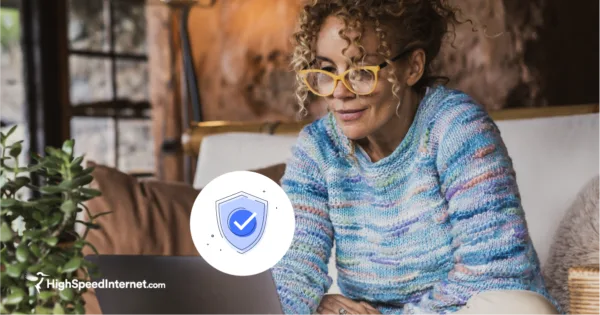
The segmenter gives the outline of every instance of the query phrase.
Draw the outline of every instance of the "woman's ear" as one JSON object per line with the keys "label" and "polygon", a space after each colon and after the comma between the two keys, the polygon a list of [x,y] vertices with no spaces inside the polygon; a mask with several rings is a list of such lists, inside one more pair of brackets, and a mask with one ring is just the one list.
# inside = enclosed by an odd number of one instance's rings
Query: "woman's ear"
{"label": "woman's ear", "polygon": [[419,48],[412,52],[408,59],[407,68],[407,72],[406,83],[408,86],[412,86],[420,80],[423,75],[426,61],[426,57],[425,53],[423,49]]}

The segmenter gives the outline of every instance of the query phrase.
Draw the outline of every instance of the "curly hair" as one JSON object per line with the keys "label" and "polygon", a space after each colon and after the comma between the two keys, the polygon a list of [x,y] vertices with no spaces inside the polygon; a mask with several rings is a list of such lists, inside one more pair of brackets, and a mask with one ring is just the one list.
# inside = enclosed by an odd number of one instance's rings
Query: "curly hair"
{"label": "curly hair", "polygon": [[[439,53],[444,36],[450,31],[455,35],[454,29],[455,25],[461,23],[457,17],[460,10],[450,4],[445,0],[312,0],[309,4],[305,5],[300,15],[299,22],[299,29],[293,36],[295,43],[291,63],[292,68],[296,73],[296,97],[300,107],[300,112],[306,113],[306,106],[309,101],[309,91],[302,83],[302,79],[298,72],[303,69],[310,68],[315,58],[315,45],[318,33],[326,18],[330,16],[336,16],[344,23],[344,27],[340,32],[340,36],[347,41],[348,45],[343,52],[351,45],[358,47],[360,55],[355,60],[362,58],[366,53],[360,42],[366,23],[371,24],[380,41],[376,53],[383,57],[386,62],[391,63],[392,53],[392,48],[403,47],[403,51],[420,48],[424,50],[426,62],[423,77],[412,87],[419,93],[423,93],[426,87],[430,86],[440,80],[447,81],[445,77],[432,76],[431,63]],[[388,80],[392,83],[392,92],[399,99],[400,84],[392,66],[389,72]],[[351,31],[360,34],[351,40],[346,34]],[[392,35],[387,32],[391,29],[395,30]]]}

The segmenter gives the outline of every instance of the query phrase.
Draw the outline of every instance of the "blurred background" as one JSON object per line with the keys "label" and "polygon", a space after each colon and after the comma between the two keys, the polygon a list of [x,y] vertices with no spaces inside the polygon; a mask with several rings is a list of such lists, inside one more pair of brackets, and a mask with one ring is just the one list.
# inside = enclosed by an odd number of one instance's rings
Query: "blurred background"
{"label": "blurred background", "polygon": [[[75,138],[77,154],[86,154],[87,159],[139,176],[190,182],[194,173],[195,162],[184,149],[182,137],[190,127],[199,122],[224,121],[289,121],[297,119],[293,88],[294,75],[289,71],[290,37],[294,30],[296,17],[305,0],[2,0],[0,5],[1,66],[0,79],[0,106],[3,131],[15,124],[19,126],[12,140],[24,140],[26,151],[43,152],[45,145],[60,145],[66,139]],[[448,39],[435,65],[437,72],[451,78],[449,86],[465,90],[492,112],[516,108],[560,106],[598,103],[598,0],[569,2],[562,0],[451,0],[462,8],[464,18],[474,19],[478,32],[473,32],[469,24],[458,26],[455,36]],[[316,99],[310,108],[309,120],[324,114],[323,105]]]}

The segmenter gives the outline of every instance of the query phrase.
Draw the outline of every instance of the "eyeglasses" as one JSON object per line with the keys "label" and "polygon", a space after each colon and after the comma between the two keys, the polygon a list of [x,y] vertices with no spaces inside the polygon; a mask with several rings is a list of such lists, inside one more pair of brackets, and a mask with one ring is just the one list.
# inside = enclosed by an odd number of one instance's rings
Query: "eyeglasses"
{"label": "eyeglasses", "polygon": [[[348,90],[357,95],[366,95],[372,93],[376,88],[378,81],[378,72],[390,63],[384,62],[375,66],[364,66],[351,68],[342,73],[337,75],[325,70],[319,69],[310,69],[300,70],[299,73],[302,77],[303,81],[310,91],[318,96],[325,97],[332,95],[336,88],[340,80]],[[405,51],[390,60],[397,61],[409,51]]]}

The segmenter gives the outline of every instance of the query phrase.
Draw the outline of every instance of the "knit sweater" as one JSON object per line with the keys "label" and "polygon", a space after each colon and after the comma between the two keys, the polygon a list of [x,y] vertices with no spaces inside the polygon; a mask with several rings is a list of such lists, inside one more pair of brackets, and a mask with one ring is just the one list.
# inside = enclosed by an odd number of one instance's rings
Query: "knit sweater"
{"label": "knit sweater", "polygon": [[452,313],[464,306],[469,298],[482,291],[517,289],[538,292],[558,306],[547,292],[540,270],[539,260],[530,239],[512,164],[497,127],[485,110],[464,93],[440,86],[429,89],[420,104],[407,134],[392,154],[374,163],[366,153],[344,136],[332,115],[327,115],[305,127],[301,132],[281,183],[294,207],[296,223],[294,239],[288,253],[271,269],[285,314],[314,313],[321,299],[331,286],[332,280],[328,275],[328,263],[335,240],[339,288],[343,295],[354,300],[366,301],[384,313]]}

